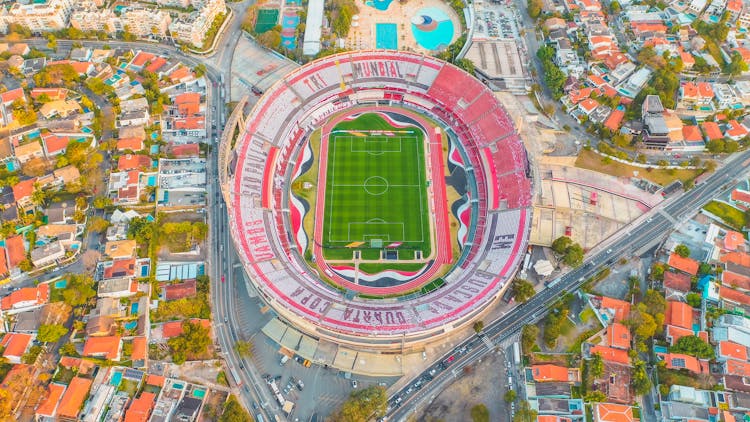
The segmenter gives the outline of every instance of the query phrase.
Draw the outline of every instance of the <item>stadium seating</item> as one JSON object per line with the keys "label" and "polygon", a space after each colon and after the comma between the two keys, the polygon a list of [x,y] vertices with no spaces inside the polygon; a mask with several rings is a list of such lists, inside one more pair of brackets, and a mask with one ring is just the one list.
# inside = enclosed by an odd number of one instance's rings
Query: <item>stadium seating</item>
{"label": "stadium seating", "polygon": [[[497,235],[506,235],[513,230],[525,240],[529,222],[521,217],[530,205],[530,182],[525,174],[526,155],[510,118],[488,89],[469,75],[432,57],[405,52],[366,51],[345,53],[320,59],[289,74],[260,99],[247,122],[249,134],[239,141],[236,150],[239,155],[235,173],[237,190],[233,194],[231,229],[241,260],[265,297],[308,322],[335,331],[372,334],[415,333],[443,325],[469,315],[496,292],[513,272],[522,254],[507,248],[494,249],[486,246]],[[473,203],[478,209],[471,224],[472,232],[464,259],[457,265],[469,271],[454,271],[447,276],[452,282],[428,295],[397,302],[366,300],[344,300],[339,292],[322,283],[296,256],[287,230],[284,176],[291,164],[299,159],[293,156],[307,129],[321,124],[335,113],[361,101],[370,104],[377,100],[385,100],[422,110],[449,126],[459,138],[472,167],[478,194]],[[271,174],[258,173],[258,166],[268,160],[269,144],[279,148]],[[261,201],[265,185],[271,194],[266,201]],[[488,191],[498,192],[488,203]],[[476,287],[483,283],[493,288],[489,290]],[[483,265],[482,276],[473,272]]]}

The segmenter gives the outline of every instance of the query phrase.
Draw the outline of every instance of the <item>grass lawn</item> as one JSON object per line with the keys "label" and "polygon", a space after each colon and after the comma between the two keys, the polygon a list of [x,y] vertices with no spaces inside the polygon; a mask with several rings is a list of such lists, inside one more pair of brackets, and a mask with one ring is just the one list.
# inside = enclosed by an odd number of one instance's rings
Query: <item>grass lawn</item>
{"label": "grass lawn", "polygon": [[649,169],[629,165],[614,161],[606,164],[602,161],[603,157],[595,152],[586,149],[582,149],[575,163],[576,167],[587,169],[607,174],[618,177],[634,177],[633,171],[638,171],[638,177],[643,178],[660,185],[665,186],[676,180],[681,180],[683,183],[700,175],[700,170],[683,169],[675,170],[653,169],[649,171]]}
{"label": "grass lawn", "polygon": [[595,317],[594,311],[591,307],[587,307],[580,313],[579,317],[583,323],[588,323],[591,318]]}
{"label": "grass lawn", "polygon": [[384,247],[393,242],[403,242],[398,249],[405,250],[410,260],[414,255],[408,251],[421,250],[424,257],[430,254],[429,214],[426,193],[425,155],[422,131],[415,127],[397,129],[375,114],[364,114],[356,119],[338,124],[333,130],[329,140],[325,198],[325,220],[323,224],[323,243],[325,250],[342,249],[355,242],[365,242],[355,247],[363,251],[364,259],[378,258],[379,254],[370,254],[382,248],[376,246],[370,247],[370,241],[380,241]]}
{"label": "grass lawn", "polygon": [[726,224],[739,231],[747,224],[745,214],[740,210],[725,203],[713,200],[704,207],[704,209],[722,219]]}
{"label": "grass lawn", "polygon": [[425,266],[425,263],[401,263],[397,264],[383,263],[359,263],[359,270],[366,273],[373,274],[387,270],[406,271],[415,271],[419,270]]}

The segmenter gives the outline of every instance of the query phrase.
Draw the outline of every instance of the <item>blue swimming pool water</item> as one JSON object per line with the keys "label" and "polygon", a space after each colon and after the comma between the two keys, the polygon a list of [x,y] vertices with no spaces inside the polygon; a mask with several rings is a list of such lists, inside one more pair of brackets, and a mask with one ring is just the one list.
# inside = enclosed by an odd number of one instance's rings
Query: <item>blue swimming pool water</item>
{"label": "blue swimming pool water", "polygon": [[6,166],[7,170],[11,172],[15,171],[16,170],[14,162],[10,161],[6,164]]}
{"label": "blue swimming pool water", "polygon": [[398,47],[397,24],[393,23],[376,23],[376,48],[381,49],[387,49],[396,50]]}
{"label": "blue swimming pool water", "polygon": [[116,387],[120,385],[122,380],[122,376],[123,376],[122,372],[115,372],[112,376],[110,380],[110,384]]}
{"label": "blue swimming pool water", "polygon": [[131,314],[136,314],[138,311],[139,306],[138,302],[135,302],[131,304]]}
{"label": "blue swimming pool water", "polygon": [[196,398],[203,399],[205,395],[205,390],[201,389],[195,389],[194,391],[193,389],[192,395]]}
{"label": "blue swimming pool water", "polygon": [[153,154],[158,154],[159,150],[159,145],[152,145],[150,149],[150,153]]}
{"label": "blue swimming pool water", "polygon": [[63,279],[59,280],[54,283],[54,287],[57,289],[62,289],[66,287],[67,285],[67,281],[66,279]]}
{"label": "blue swimming pool water", "polygon": [[654,346],[654,352],[657,353],[667,353],[668,349],[666,347],[662,346]]}
{"label": "blue swimming pool water", "polygon": [[137,321],[131,321],[124,324],[124,328],[128,330],[132,330],[136,328],[137,326]]}
{"label": "blue swimming pool water", "polygon": [[158,133],[154,132],[151,133],[151,138],[152,140],[156,140],[158,137]]}
{"label": "blue swimming pool water", "polygon": [[392,2],[392,0],[369,0],[365,2],[366,5],[374,8],[378,10],[383,11],[387,10],[389,6]]}
{"label": "blue swimming pool water", "polygon": [[454,35],[454,26],[448,15],[443,10],[433,7],[427,7],[418,11],[415,17],[417,21],[421,18],[423,24],[416,24],[412,21],[411,28],[415,39],[420,46],[428,50],[439,50],[447,48],[450,44]]}
{"label": "blue swimming pool water", "polygon": [[156,176],[152,176],[154,175],[150,176],[149,176],[147,180],[147,185],[150,186],[156,186]]}
{"label": "blue swimming pool water", "polygon": [[184,388],[184,385],[179,383],[175,383],[171,386],[175,389],[176,389],[180,390]]}

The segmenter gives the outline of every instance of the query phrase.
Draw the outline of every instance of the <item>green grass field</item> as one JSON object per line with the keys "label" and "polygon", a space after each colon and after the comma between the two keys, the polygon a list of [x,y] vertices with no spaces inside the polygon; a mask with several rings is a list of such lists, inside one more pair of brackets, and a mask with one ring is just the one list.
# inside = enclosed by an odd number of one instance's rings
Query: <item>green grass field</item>
{"label": "green grass field", "polygon": [[[375,114],[365,114],[352,121],[342,122],[334,128],[329,138],[323,237],[324,252],[327,258],[351,257],[351,250],[362,250],[364,259],[371,258],[379,240],[384,247],[393,242],[404,242],[399,248],[399,259],[414,259],[414,250],[421,250],[424,257],[430,253],[430,242],[423,137],[422,131],[416,127],[404,128],[394,128],[381,117]],[[359,246],[347,249],[353,242],[366,242]],[[380,134],[375,131],[391,131],[390,135]]]}

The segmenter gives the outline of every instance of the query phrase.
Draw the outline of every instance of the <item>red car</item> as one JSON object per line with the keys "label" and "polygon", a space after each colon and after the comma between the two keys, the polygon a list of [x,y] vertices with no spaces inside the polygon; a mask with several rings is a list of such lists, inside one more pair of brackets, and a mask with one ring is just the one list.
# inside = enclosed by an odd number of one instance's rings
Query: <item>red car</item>
{"label": "red car", "polygon": [[225,281],[225,277],[223,274],[221,277],[221,282],[224,283]]}

